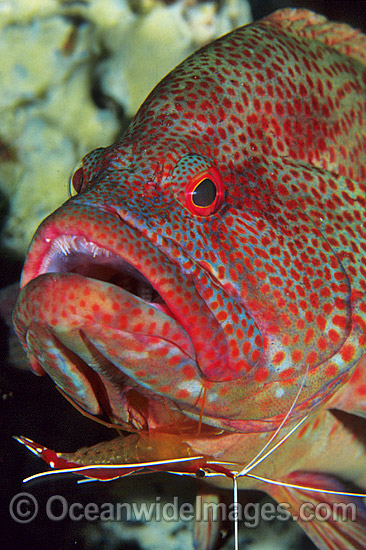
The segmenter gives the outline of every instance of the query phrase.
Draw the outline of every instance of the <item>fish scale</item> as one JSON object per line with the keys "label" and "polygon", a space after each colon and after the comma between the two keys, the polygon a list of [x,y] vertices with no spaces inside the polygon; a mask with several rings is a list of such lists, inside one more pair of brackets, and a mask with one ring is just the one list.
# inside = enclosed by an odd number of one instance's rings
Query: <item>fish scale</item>
{"label": "fish scale", "polygon": [[[305,10],[282,10],[256,23],[236,30],[193,54],[159,83],[141,107],[123,136],[113,145],[88,153],[72,179],[77,193],[41,224],[32,242],[23,271],[22,290],[14,314],[15,327],[36,373],[47,372],[72,399],[91,414],[107,413],[113,421],[130,430],[156,432],[160,443],[173,426],[166,409],[184,425],[188,417],[199,422],[180,435],[190,452],[245,466],[262,449],[266,437],[286,420],[285,432],[308,414],[300,429],[258,467],[259,475],[301,484],[304,479],[330,489],[349,481],[366,489],[364,428],[366,384],[365,360],[366,316],[365,202],[366,156],[366,39],[360,32]],[[305,529],[322,550],[354,548],[360,550],[366,545],[364,508],[357,503],[358,523],[321,525],[302,522]],[[242,476],[240,486],[265,490],[278,500],[287,497],[296,515],[307,494],[301,489],[278,488]],[[48,461],[53,452],[23,439],[24,443]],[[84,454],[64,456],[59,466],[82,463]],[[313,490],[311,502],[334,502]],[[124,442],[116,441],[116,456],[124,456]],[[112,282],[126,280],[125,288]],[[214,483],[227,486],[226,479]]]}

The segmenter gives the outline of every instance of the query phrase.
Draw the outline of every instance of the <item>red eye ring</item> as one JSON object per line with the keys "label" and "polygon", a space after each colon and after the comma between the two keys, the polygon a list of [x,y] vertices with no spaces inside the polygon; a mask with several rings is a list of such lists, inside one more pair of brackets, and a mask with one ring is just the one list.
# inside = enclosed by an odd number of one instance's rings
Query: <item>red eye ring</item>
{"label": "red eye ring", "polygon": [[204,217],[212,215],[218,211],[222,204],[224,196],[224,188],[221,175],[217,169],[212,167],[196,175],[188,184],[185,190],[185,199],[186,205],[190,212],[196,215]]}

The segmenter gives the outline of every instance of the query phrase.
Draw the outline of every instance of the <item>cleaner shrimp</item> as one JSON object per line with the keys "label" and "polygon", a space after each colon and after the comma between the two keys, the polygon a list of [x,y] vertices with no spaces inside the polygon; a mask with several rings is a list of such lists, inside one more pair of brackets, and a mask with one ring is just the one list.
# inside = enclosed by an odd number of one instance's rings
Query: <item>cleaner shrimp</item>
{"label": "cleaner shrimp", "polygon": [[[28,438],[21,436],[14,438],[23,444],[31,451],[50,465],[52,470],[35,474],[23,480],[25,482],[57,474],[72,473],[85,477],[77,483],[92,481],[109,481],[129,475],[154,471],[208,479],[223,476],[232,480],[233,493],[234,543],[235,550],[239,550],[238,480],[243,477],[253,478],[264,483],[307,491],[343,496],[366,497],[364,493],[336,491],[289,483],[257,475],[252,471],[266,460],[294,434],[306,421],[309,415],[304,416],[284,435],[278,439],[280,433],[288,421],[295,406],[299,399],[307,376],[306,372],[292,405],[275,431],[256,455],[242,468],[237,463],[216,460],[210,455],[197,455],[186,441],[187,433],[184,426],[180,428],[175,422],[172,414],[172,427],[177,433],[154,431],[147,433],[138,430],[131,435],[100,443],[88,448],[83,448],[74,453],[59,453],[38,444]],[[59,390],[77,410],[87,417],[119,432],[123,427],[94,417],[75,404],[63,391]],[[206,395],[204,395],[197,427],[196,437],[200,437],[204,406]]]}

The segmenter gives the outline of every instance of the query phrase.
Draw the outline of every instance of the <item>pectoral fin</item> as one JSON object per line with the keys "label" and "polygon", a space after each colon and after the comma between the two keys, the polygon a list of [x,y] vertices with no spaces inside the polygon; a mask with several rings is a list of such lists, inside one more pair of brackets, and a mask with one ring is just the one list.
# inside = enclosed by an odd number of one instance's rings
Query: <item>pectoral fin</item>
{"label": "pectoral fin", "polygon": [[[280,503],[286,503],[285,506],[320,550],[364,550],[366,546],[366,507],[364,499],[360,497],[327,493],[326,491],[356,493],[357,489],[348,487],[335,477],[320,473],[299,471],[291,474],[284,480],[288,483],[303,487],[310,487],[314,489],[309,491],[301,488],[292,488],[272,485],[268,492]],[[324,492],[317,492],[317,490],[324,490]]]}
{"label": "pectoral fin", "polygon": [[366,353],[357,364],[351,377],[347,382],[331,399],[327,404],[329,409],[337,409],[352,414],[366,418]]}

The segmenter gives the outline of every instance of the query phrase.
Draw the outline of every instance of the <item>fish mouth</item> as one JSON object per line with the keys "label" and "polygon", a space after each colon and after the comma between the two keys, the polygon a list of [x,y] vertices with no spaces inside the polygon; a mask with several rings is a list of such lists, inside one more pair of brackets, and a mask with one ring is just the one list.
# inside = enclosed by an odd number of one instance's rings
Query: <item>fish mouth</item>
{"label": "fish mouth", "polygon": [[[195,365],[195,353],[190,337],[158,290],[142,272],[124,257],[81,235],[61,234],[52,238],[42,238],[43,244],[47,243],[37,269],[23,277],[23,287],[14,314],[15,328],[29,356],[31,365],[36,374],[49,374],[56,384],[73,402],[92,415],[103,416],[128,431],[151,431],[176,432],[178,423],[181,431],[196,433],[198,412],[192,419],[191,408],[170,397],[170,389],[173,373],[159,372],[162,360],[159,356],[159,349],[166,345],[170,354],[183,364]],[[99,323],[84,323],[81,312],[76,308],[81,320],[74,331],[60,322],[49,319],[40,321],[38,310],[47,310],[47,302],[53,301],[56,287],[63,298],[64,311],[73,310],[70,294],[61,289],[72,288],[75,294],[82,294],[87,284],[94,296],[94,300],[111,319],[108,331]],[[132,318],[136,309],[142,310],[142,316],[153,316],[158,326],[151,334],[144,328],[135,335]],[[120,331],[117,314],[110,315],[112,303],[124,303],[129,325]],[[162,336],[162,326],[168,325],[170,332],[179,335],[176,340],[169,333]],[[32,264],[35,253],[29,253],[24,272]],[[149,364],[150,346],[156,346],[157,358],[152,351]],[[141,365],[136,365],[135,353],[138,358],[142,356]],[[38,304],[38,309],[31,309],[31,303]],[[117,340],[118,344],[117,354],[113,347]],[[105,303],[106,296],[111,299],[109,303]]]}
{"label": "fish mouth", "polygon": [[53,240],[50,249],[45,258],[42,265],[41,273],[73,273],[113,285],[146,302],[168,315],[174,317],[173,313],[169,308],[159,293],[142,273],[128,261],[115,253],[81,236],[63,235]]}

